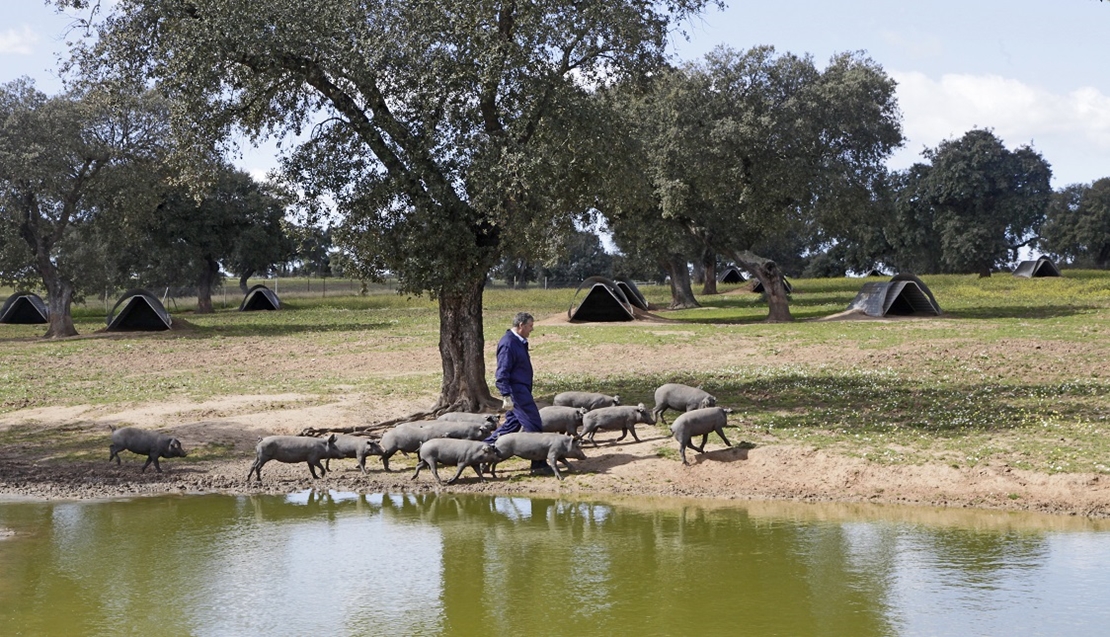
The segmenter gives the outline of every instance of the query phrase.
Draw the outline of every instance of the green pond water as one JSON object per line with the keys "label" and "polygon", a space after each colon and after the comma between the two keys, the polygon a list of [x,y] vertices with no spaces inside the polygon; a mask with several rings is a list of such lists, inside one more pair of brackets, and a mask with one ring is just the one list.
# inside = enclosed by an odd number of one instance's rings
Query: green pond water
{"label": "green pond water", "polygon": [[283,497],[198,495],[89,502],[0,502],[0,635],[324,635],[833,635],[1074,636],[1110,634],[1110,525],[1078,518],[890,507],[645,500],[583,501],[441,494],[397,495],[304,492]]}

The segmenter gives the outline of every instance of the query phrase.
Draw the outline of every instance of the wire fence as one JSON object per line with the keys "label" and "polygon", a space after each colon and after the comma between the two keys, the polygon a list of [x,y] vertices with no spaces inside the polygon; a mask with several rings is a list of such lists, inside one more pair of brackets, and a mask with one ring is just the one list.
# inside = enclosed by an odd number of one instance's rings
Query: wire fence
{"label": "wire fence", "polygon": [[[246,290],[258,284],[264,285],[276,293],[280,299],[317,298],[395,294],[399,288],[396,280],[388,279],[382,282],[372,282],[340,277],[258,277],[249,279],[246,284]],[[195,308],[197,301],[197,290],[195,286],[176,287],[150,287],[144,288],[160,300],[169,312]],[[212,293],[213,306],[218,309],[237,308],[244,299],[245,294],[237,277],[228,277]],[[511,284],[502,279],[487,281],[487,288],[498,289],[572,289],[578,287],[581,282],[560,280],[542,280]],[[92,311],[103,310],[106,315],[126,291],[133,288],[105,289],[98,295],[86,295],[82,303],[76,304]],[[652,285],[645,281],[636,285]]]}

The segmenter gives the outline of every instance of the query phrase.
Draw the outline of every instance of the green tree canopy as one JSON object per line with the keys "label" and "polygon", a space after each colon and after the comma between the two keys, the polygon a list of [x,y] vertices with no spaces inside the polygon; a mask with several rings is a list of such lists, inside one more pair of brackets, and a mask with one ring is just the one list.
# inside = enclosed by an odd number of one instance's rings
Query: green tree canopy
{"label": "green tree canopy", "polygon": [[188,286],[196,288],[198,300],[197,313],[213,312],[212,294],[222,283],[221,269],[239,273],[244,279],[258,269],[264,270],[287,259],[292,254],[292,242],[284,235],[283,222],[285,207],[283,201],[246,173],[228,166],[216,166],[202,189],[181,186],[168,188],[157,206],[131,215],[115,224],[117,232],[109,239],[114,245],[112,252],[121,255],[117,260],[121,278],[134,277],[144,286]]}
{"label": "green tree canopy", "polygon": [[595,200],[596,180],[610,162],[606,116],[587,95],[589,86],[652,70],[660,64],[672,23],[704,7],[706,0],[534,2],[447,0],[433,4],[411,0],[384,3],[344,0],[121,0],[113,5],[81,64],[89,73],[106,69],[151,77],[182,106],[175,112],[178,131],[190,146],[207,150],[219,145],[234,125],[255,136],[306,132],[310,139],[289,158],[287,170],[309,196],[330,196],[345,221],[336,236],[370,273],[394,272],[404,292],[429,292],[439,300],[443,384],[437,409],[453,405],[474,409],[491,401],[485,376],[481,297],[486,276],[507,247],[540,243],[553,232],[567,231]]}
{"label": "green tree canopy", "polygon": [[763,280],[769,295],[771,320],[790,319],[781,268],[754,251],[760,246],[782,246],[784,238],[803,237],[816,245],[830,226],[847,226],[844,218],[870,196],[874,180],[883,173],[882,162],[902,140],[892,80],[871,60],[856,53],[835,55],[823,71],[817,69],[811,58],[778,53],[771,47],[759,47],[741,52],[722,47],[710,52],[702,62],[654,78],[645,91],[631,86],[625,99],[630,103],[637,137],[642,140],[643,160],[661,216],[674,221],[721,255],[734,259]]}
{"label": "green tree canopy", "polygon": [[107,213],[120,214],[157,205],[157,183],[162,174],[162,159],[168,151],[168,114],[164,102],[150,94],[134,95],[98,89],[49,97],[35,89],[31,81],[19,80],[0,86],[0,229],[0,278],[12,282],[27,282],[33,273],[46,291],[51,318],[46,337],[75,336],[70,304],[83,292],[101,290],[110,273],[97,226]]}
{"label": "green tree canopy", "polygon": [[1027,145],[1010,152],[991,131],[975,128],[958,139],[945,141],[925,154],[932,162],[923,181],[925,205],[932,207],[932,229],[939,239],[941,268],[947,272],[976,272],[988,277],[991,270],[1003,266],[1016,259],[1018,249],[1034,241],[1036,231],[1043,219],[1052,194],[1050,184],[1051,168],[1041,155]]}
{"label": "green tree canopy", "polygon": [[1054,193],[1037,241],[1038,247],[1059,259],[1081,266],[1092,266],[1105,269],[1110,263],[1110,178],[1103,178],[1088,184],[1074,184]]}

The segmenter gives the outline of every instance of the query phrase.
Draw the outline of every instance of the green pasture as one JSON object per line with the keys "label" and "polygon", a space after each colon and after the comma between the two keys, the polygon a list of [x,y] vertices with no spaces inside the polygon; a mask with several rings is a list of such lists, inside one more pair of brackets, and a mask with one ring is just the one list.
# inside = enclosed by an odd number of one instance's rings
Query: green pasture
{"label": "green pasture", "polygon": [[[792,323],[768,324],[762,297],[722,285],[720,295],[698,296],[703,308],[664,313],[674,322],[652,326],[543,324],[537,331],[535,354],[577,371],[538,376],[535,391],[540,399],[569,389],[594,389],[622,395],[622,403],[652,402],[653,389],[664,382],[698,383],[734,409],[730,439],[757,444],[800,444],[893,464],[936,462],[963,467],[992,463],[1047,472],[1110,471],[1106,361],[1110,359],[1110,273],[1067,270],[1062,278],[1022,279],[1006,276],[923,276],[945,313],[942,318],[898,321],[817,321],[845,310],[865,279],[793,279]],[[282,311],[240,313],[230,306],[210,315],[194,315],[191,302],[168,303],[170,312],[193,327],[176,333],[99,335],[105,315],[102,301],[75,306],[74,317],[81,338],[42,341],[43,326],[0,325],[0,414],[26,408],[91,404],[111,406],[166,401],[199,401],[229,395],[298,394],[298,401],[326,402],[355,392],[370,402],[392,398],[433,401],[439,389],[437,306],[434,301],[379,288],[364,296],[284,296]],[[498,338],[515,312],[526,309],[541,320],[567,311],[575,289],[509,289],[492,285],[485,293],[485,333],[488,345]],[[659,373],[593,372],[589,353],[602,345],[610,352],[623,347],[660,358]],[[726,365],[673,367],[665,363],[666,352],[707,352],[724,347],[756,353]],[[651,304],[666,305],[670,291],[661,285],[640,288]],[[390,361],[388,368],[359,366],[361,358]],[[408,365],[410,359],[434,364]],[[487,359],[492,385],[492,356]]]}

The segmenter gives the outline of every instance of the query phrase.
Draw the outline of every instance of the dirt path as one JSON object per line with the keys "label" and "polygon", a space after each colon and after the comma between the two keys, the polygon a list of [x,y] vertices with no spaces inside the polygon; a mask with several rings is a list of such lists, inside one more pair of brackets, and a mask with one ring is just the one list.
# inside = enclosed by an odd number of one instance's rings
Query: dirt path
{"label": "dirt path", "polygon": [[[22,410],[0,415],[0,497],[70,499],[173,493],[284,493],[313,487],[361,492],[446,490],[483,493],[660,495],[723,499],[779,499],[814,502],[865,502],[1020,510],[1110,518],[1110,483],[1096,474],[1041,474],[999,466],[955,468],[945,465],[888,466],[799,446],[760,443],[758,432],[739,431],[734,444],[748,436],[753,443],[727,448],[713,436],[704,454],[690,453],[692,466],[684,467],[677,458],[677,444],[658,427],[639,426],[640,441],[613,442],[616,434],[600,433],[598,449],[586,445],[587,460],[575,462],[577,471],[562,482],[550,477],[528,477],[524,462],[516,460],[502,464],[499,479],[480,483],[469,471],[457,485],[439,488],[425,471],[416,481],[410,480],[415,457],[394,456],[395,473],[383,472],[377,459],[368,460],[369,474],[360,474],[354,460],[333,460],[333,471],[321,480],[312,480],[305,466],[272,462],[265,466],[262,485],[245,481],[259,435],[295,434],[306,426],[352,426],[418,411],[427,405],[376,403],[372,414],[358,395],[322,404],[314,397],[288,394],[273,396],[233,396],[207,402],[136,405],[124,410],[88,406]],[[109,425],[134,425],[165,431],[181,439],[191,458],[163,460],[164,473],[140,473],[142,457],[125,452],[122,466],[107,463]]]}

